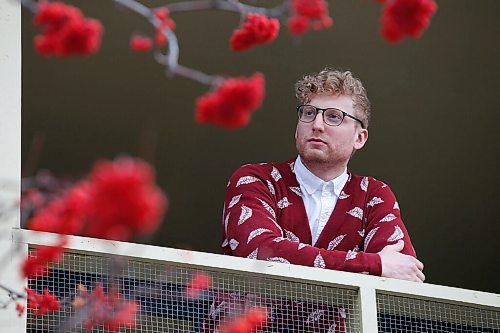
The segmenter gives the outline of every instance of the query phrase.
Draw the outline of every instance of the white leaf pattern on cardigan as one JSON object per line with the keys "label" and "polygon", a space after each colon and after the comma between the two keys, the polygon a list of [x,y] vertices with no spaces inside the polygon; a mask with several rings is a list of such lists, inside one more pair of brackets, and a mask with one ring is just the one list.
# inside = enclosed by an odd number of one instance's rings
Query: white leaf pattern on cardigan
{"label": "white leaf pattern on cardigan", "polygon": [[345,193],[343,190],[340,194],[338,199],[340,200],[348,198],[350,195]]}
{"label": "white leaf pattern on cardigan", "polygon": [[308,316],[305,322],[308,323],[312,323],[317,321],[324,315],[325,311],[326,310],[316,310],[312,312],[308,315]]}
{"label": "white leaf pattern on cardigan", "polygon": [[216,319],[223,310],[228,306],[228,302],[224,301],[221,301],[220,304],[215,307],[215,302],[213,302],[211,307],[209,311],[209,317],[213,318],[211,319]]}
{"label": "white leaf pattern on cardigan", "polygon": [[239,243],[237,240],[233,239],[232,238],[229,242],[229,247],[230,245],[231,250],[233,250],[233,251],[238,247]]}
{"label": "white leaf pattern on cardigan", "polygon": [[225,219],[224,224],[225,232],[227,235],[227,230],[229,219],[230,213],[229,211]]}
{"label": "white leaf pattern on cardigan", "polygon": [[358,235],[359,233],[360,237],[364,237],[365,231],[365,229],[361,230],[358,230]]}
{"label": "white leaf pattern on cardigan", "polygon": [[293,174],[294,172],[294,162],[290,162],[292,163],[289,163],[290,168]]}
{"label": "white leaf pattern on cardigan", "polygon": [[277,237],[273,239],[273,242],[279,243],[280,242],[286,239],[283,237]]}
{"label": "white leaf pattern on cardigan", "polygon": [[266,232],[271,232],[271,230],[264,228],[259,228],[257,229],[256,229],[251,232],[250,233],[247,240],[247,244],[254,238]]}
{"label": "white leaf pattern on cardigan", "polygon": [[281,209],[283,209],[291,205],[292,204],[288,201],[287,197],[283,197],[282,199],[278,201],[277,206]]}
{"label": "white leaf pattern on cardigan", "polygon": [[284,234],[283,229],[281,227],[273,218],[269,217],[266,217],[273,222],[276,227],[280,230],[282,237]]}
{"label": "white leaf pattern on cardigan", "polygon": [[363,216],[363,210],[361,209],[362,208],[356,207],[346,213],[352,216],[361,220],[362,220]]}
{"label": "white leaf pattern on cardigan", "polygon": [[247,258],[252,259],[257,259],[258,252],[258,248],[257,248],[247,256]]}
{"label": "white leaf pattern on cardigan", "polygon": [[300,187],[289,187],[292,192],[293,192],[300,197],[302,197],[302,193]]}
{"label": "white leaf pattern on cardigan", "polygon": [[228,188],[229,187],[231,183],[230,180],[227,182],[226,188]]}
{"label": "white leaf pattern on cardigan", "polygon": [[367,206],[371,206],[372,207],[376,205],[384,202],[383,199],[382,199],[378,197],[373,197],[367,205]]}
{"label": "white leaf pattern on cardigan", "polygon": [[368,177],[363,177],[360,183],[360,186],[363,191],[367,192],[369,182]]}
{"label": "white leaf pattern on cardigan", "polygon": [[266,210],[275,218],[276,218],[276,214],[275,212],[270,205],[263,200],[259,198],[258,199]]}
{"label": "white leaf pattern on cardigan", "polygon": [[271,175],[276,182],[283,177],[281,175],[279,172],[276,168],[276,167],[273,166],[273,168],[271,174]]}
{"label": "white leaf pattern on cardigan", "polygon": [[238,225],[240,225],[242,224],[249,219],[252,215],[252,209],[243,205],[241,207],[241,213],[238,221]]}
{"label": "white leaf pattern on cardigan", "polygon": [[335,239],[333,239],[328,245],[327,250],[334,250],[340,243],[344,238],[347,235],[345,234],[337,236]]}
{"label": "white leaf pattern on cardigan", "polygon": [[335,321],[329,328],[327,332],[328,333],[336,333],[336,326]]}
{"label": "white leaf pattern on cardigan", "polygon": [[233,197],[228,205],[228,209],[233,207],[236,203],[238,203],[242,195],[243,194],[238,194],[240,195],[237,195]]}
{"label": "white leaf pattern on cardigan", "polygon": [[221,245],[221,247],[226,247],[228,244],[229,243],[227,238],[226,237]]}
{"label": "white leaf pattern on cardigan", "polygon": [[393,209],[398,209],[399,211],[400,208],[398,202],[396,201],[393,207]]}
{"label": "white leaf pattern on cardigan", "polygon": [[268,180],[266,180],[270,193],[274,195],[276,194],[275,189],[271,182]]}
{"label": "white leaf pattern on cardigan", "polygon": [[299,250],[300,250],[308,246],[308,244],[300,243],[299,242],[298,249]]}
{"label": "white leaf pattern on cardigan", "polygon": [[395,227],[395,231],[393,233],[387,240],[389,242],[397,241],[403,238],[404,238],[404,234],[400,227],[396,225]]}
{"label": "white leaf pattern on cardigan", "polygon": [[259,179],[255,177],[251,176],[242,176],[237,182],[236,187],[241,186],[239,185],[249,184],[258,181]]}
{"label": "white leaf pattern on cardigan", "polygon": [[267,261],[283,263],[288,264],[289,264],[291,263],[287,260],[281,257],[272,257],[265,260],[267,260]]}
{"label": "white leaf pattern on cardigan", "polygon": [[325,262],[322,256],[321,257],[321,253],[318,253],[318,254],[314,260],[314,267],[321,268],[325,268],[326,266]]}
{"label": "white leaf pattern on cardigan", "polygon": [[394,214],[390,213],[385,216],[385,217],[380,220],[380,222],[389,222],[395,220],[397,218]]}
{"label": "white leaf pattern on cardigan", "polygon": [[358,253],[358,252],[353,250],[349,250],[347,253],[346,258],[346,260],[350,260],[355,259]]}
{"label": "white leaf pattern on cardigan", "polygon": [[286,236],[287,239],[294,242],[300,242],[299,238],[292,232],[288,230],[285,230]]}
{"label": "white leaf pattern on cardigan", "polygon": [[366,251],[367,248],[371,240],[379,228],[380,227],[377,227],[369,231],[364,241],[364,250]]}

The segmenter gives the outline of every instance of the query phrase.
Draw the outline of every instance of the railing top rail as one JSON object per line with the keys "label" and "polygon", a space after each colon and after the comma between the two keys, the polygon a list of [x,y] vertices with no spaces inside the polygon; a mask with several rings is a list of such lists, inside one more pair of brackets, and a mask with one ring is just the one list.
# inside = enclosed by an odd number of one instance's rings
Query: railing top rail
{"label": "railing top rail", "polygon": [[[469,306],[478,306],[496,309],[500,309],[500,294],[491,293],[437,285],[399,280],[353,273],[271,262],[193,251],[132,243],[98,239],[76,236],[69,236],[69,241],[66,247],[74,251],[96,255],[117,255],[139,260],[154,261],[186,266],[230,272],[243,272],[248,275],[263,275],[283,279],[351,289],[366,288],[372,288],[379,292],[391,294]],[[20,229],[13,229],[14,242],[32,245],[49,245],[54,244],[56,234]]]}

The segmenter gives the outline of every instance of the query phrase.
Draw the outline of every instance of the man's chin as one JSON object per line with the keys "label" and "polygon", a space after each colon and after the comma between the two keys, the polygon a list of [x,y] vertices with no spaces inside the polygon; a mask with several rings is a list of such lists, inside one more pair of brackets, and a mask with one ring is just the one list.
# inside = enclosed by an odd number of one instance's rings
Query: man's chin
{"label": "man's chin", "polygon": [[307,163],[326,163],[329,161],[328,157],[323,151],[315,150],[309,150],[305,152],[302,152],[300,155],[302,160],[306,162]]}

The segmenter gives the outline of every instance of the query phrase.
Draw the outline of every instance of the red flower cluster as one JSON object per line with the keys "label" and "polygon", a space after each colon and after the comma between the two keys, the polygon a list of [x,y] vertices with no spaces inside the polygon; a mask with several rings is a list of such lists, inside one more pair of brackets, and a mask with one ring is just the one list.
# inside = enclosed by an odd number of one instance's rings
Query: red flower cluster
{"label": "red flower cluster", "polygon": [[24,314],[25,308],[25,307],[22,303],[18,302],[16,304],[16,310],[19,317],[20,317]]}
{"label": "red flower cluster", "polygon": [[89,222],[86,229],[86,234],[92,237],[105,237],[113,239],[128,239],[138,233],[150,233],[156,230],[163,216],[166,204],[166,200],[163,194],[154,184],[154,173],[151,167],[142,161],[125,158],[113,162],[107,161],[97,162],[89,178],[91,201],[89,207]]}
{"label": "red flower cluster", "polygon": [[212,283],[212,279],[211,278],[208,274],[204,273],[197,273],[191,280],[188,284],[187,288],[186,289],[186,296],[189,298],[198,298],[203,290],[205,290],[211,287]]}
{"label": "red flower cluster", "polygon": [[33,230],[50,232],[62,234],[79,234],[83,228],[82,224],[85,218],[87,208],[89,199],[88,190],[88,185],[85,183],[81,183],[68,190],[62,197],[53,201],[47,206],[39,211],[29,222],[29,228]]}
{"label": "red flower cluster", "polygon": [[154,14],[157,19],[159,23],[156,28],[156,36],[155,41],[157,46],[162,46],[166,44],[167,40],[165,35],[163,32],[165,28],[173,31],[176,26],[175,22],[169,17],[169,12],[167,8],[163,7],[155,10]]}
{"label": "red flower cluster", "polygon": [[127,327],[131,327],[135,326],[135,317],[139,309],[139,305],[134,301],[123,300],[120,294],[114,290],[111,291],[107,294],[105,294],[102,284],[98,283],[92,293],[87,296],[85,291],[83,296],[78,296],[78,308],[84,308],[87,313],[88,319],[84,321],[86,332],[91,332],[95,326],[102,325],[105,330],[112,332],[118,331],[120,328]]}
{"label": "red flower cluster", "polygon": [[144,36],[137,35],[132,37],[130,43],[130,47],[133,51],[138,52],[149,52],[152,48],[152,42],[150,38],[145,36]]}
{"label": "red flower cluster", "polygon": [[36,36],[34,42],[37,51],[43,55],[47,56],[52,55],[66,57],[76,55],[87,55],[95,53],[99,49],[101,41],[101,37],[103,29],[101,23],[97,20],[85,18],[79,9],[65,4],[61,2],[41,2],[38,8],[38,12],[34,18],[34,24],[37,26],[43,26],[43,34]]}
{"label": "red flower cluster", "polygon": [[437,9],[437,5],[434,0],[388,0],[385,3],[381,20],[382,29],[381,31],[383,36],[388,42],[395,43],[403,39],[406,35],[415,38],[419,38],[425,29],[429,26],[431,17],[433,16]]}
{"label": "red flower cluster", "polygon": [[154,184],[154,173],[151,167],[142,161],[129,158],[124,158],[114,161],[99,161],[94,167],[90,176],[70,190],[64,195],[39,212],[29,223],[30,229],[67,234],[81,234],[86,236],[122,240],[126,240],[137,234],[153,232],[158,226],[166,208],[166,199],[163,193]]}
{"label": "red flower cluster", "polygon": [[38,276],[42,276],[48,274],[48,269],[47,267],[48,263],[55,262],[59,261],[65,249],[62,247],[67,244],[67,239],[64,237],[62,237],[58,244],[54,247],[50,246],[41,246],[36,248],[34,254],[28,256],[22,265],[21,269],[23,276],[28,278]]}
{"label": "red flower cluster", "polygon": [[280,25],[278,19],[270,19],[264,15],[261,14],[249,13],[246,18],[246,22],[238,29],[233,32],[230,40],[230,44],[233,51],[240,51],[248,49],[260,44],[271,43],[278,35]]}
{"label": "red flower cluster", "polygon": [[262,103],[265,91],[264,87],[265,83],[264,76],[260,73],[255,73],[251,78],[232,78],[224,80],[215,92],[208,93],[200,97],[196,101],[196,121],[199,123],[209,123],[217,126],[234,129],[242,127],[248,124],[250,119],[250,114],[256,110]]}
{"label": "red flower cluster", "polygon": [[42,315],[46,313],[58,311],[60,307],[60,303],[54,295],[52,294],[45,288],[43,294],[37,294],[33,289],[26,288],[27,296],[27,303],[28,309],[32,310],[34,315]]}
{"label": "red flower cluster", "polygon": [[265,324],[267,320],[267,310],[264,308],[255,308],[247,311],[243,316],[232,321],[221,327],[221,333],[252,333],[256,332],[258,328]]}
{"label": "red flower cluster", "polygon": [[328,3],[324,0],[292,0],[290,4],[290,9],[293,15],[288,19],[287,24],[289,30],[292,35],[302,35],[310,28],[316,31],[320,30],[324,28],[330,28],[333,24],[333,20],[328,14]]}

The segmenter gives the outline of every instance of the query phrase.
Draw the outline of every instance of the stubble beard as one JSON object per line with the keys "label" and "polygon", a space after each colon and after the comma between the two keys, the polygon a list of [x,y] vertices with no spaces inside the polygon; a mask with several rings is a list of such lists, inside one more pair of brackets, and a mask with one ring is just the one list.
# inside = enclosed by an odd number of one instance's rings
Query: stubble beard
{"label": "stubble beard", "polygon": [[340,167],[344,168],[347,164],[350,158],[349,157],[347,161],[339,156],[339,152],[336,151],[330,147],[327,148],[327,150],[311,149],[306,147],[297,145],[297,150],[302,162],[310,169],[312,168],[316,168],[324,170],[336,169]]}

